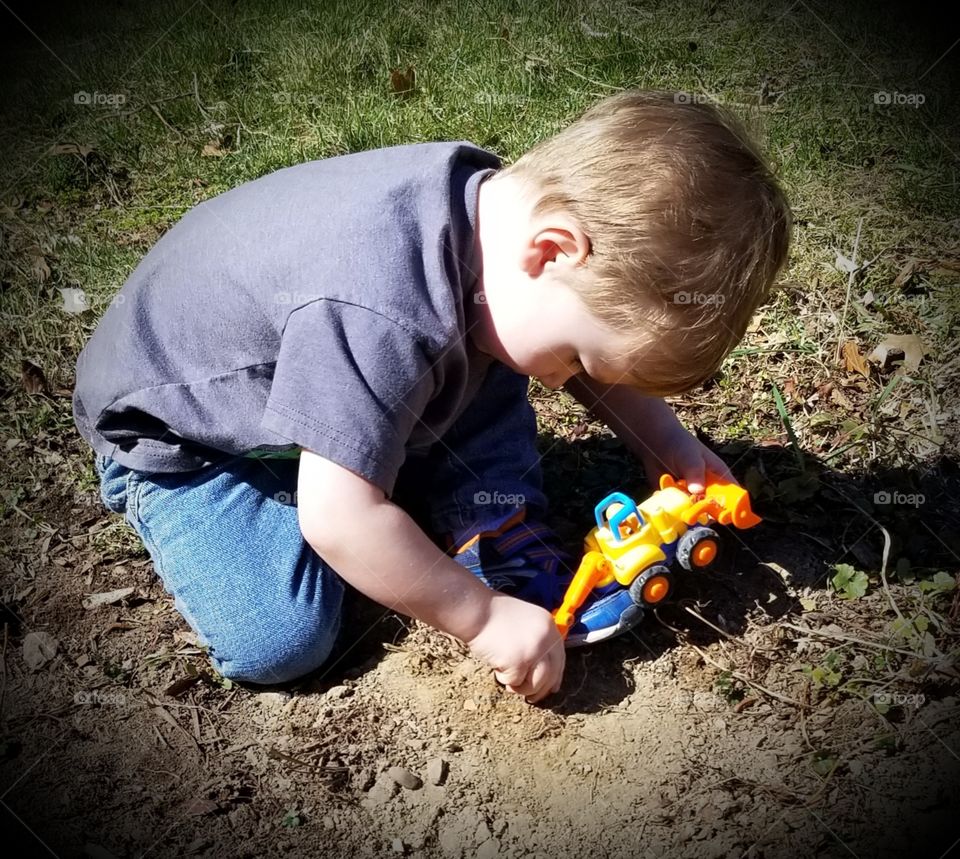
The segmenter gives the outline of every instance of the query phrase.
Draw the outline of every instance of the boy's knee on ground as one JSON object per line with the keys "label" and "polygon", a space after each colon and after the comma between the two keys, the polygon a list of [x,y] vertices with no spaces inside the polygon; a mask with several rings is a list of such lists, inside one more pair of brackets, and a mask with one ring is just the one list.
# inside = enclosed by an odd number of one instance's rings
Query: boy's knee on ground
{"label": "boy's knee on ground", "polygon": [[340,625],[339,616],[324,622],[309,612],[307,617],[268,617],[254,623],[232,629],[217,629],[216,642],[211,642],[209,655],[219,673],[230,680],[266,685],[290,682],[310,673],[320,667],[332,653]]}

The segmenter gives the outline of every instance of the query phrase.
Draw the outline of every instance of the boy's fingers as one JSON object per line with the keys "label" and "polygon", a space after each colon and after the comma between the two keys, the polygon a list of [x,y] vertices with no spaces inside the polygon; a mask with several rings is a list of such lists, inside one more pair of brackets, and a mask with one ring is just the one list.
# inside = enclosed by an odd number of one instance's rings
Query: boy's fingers
{"label": "boy's fingers", "polygon": [[694,493],[704,492],[705,486],[705,478],[706,466],[702,459],[698,463],[687,464],[682,470],[683,478],[686,482],[689,490]]}
{"label": "boy's fingers", "polygon": [[559,691],[562,681],[565,666],[566,652],[564,647],[560,646],[549,651],[543,663],[543,682],[540,691],[535,698],[527,698],[532,704],[544,698]]}
{"label": "boy's fingers", "polygon": [[496,669],[494,672],[495,679],[502,685],[509,687],[517,687],[522,685],[527,675],[527,667],[525,666],[514,666],[508,669],[501,671]]}
{"label": "boy's fingers", "polygon": [[553,679],[553,670],[549,659],[544,659],[536,665],[530,675],[526,685],[529,689],[524,693],[530,697],[532,701],[537,701],[549,694]]}
{"label": "boy's fingers", "polygon": [[709,471],[715,474],[723,479],[739,485],[738,482],[726,464],[716,455],[710,452],[707,462],[707,467]]}

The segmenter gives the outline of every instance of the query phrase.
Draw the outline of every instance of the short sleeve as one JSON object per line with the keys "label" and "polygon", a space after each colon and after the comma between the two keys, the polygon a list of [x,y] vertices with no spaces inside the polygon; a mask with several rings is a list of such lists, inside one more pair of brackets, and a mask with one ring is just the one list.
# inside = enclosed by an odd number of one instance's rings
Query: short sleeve
{"label": "short sleeve", "polygon": [[393,320],[360,305],[322,298],[294,311],[285,324],[269,397],[262,420],[262,426],[367,478],[390,496],[406,455],[405,444],[435,391],[434,368],[414,334]]}

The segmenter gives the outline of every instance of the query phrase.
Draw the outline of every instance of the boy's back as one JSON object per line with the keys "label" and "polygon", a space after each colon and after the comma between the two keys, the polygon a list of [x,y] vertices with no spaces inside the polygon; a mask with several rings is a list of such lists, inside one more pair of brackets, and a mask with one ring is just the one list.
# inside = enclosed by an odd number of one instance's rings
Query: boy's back
{"label": "boy's back", "polygon": [[477,193],[480,181],[500,164],[495,156],[467,143],[428,143],[394,147],[306,163],[267,175],[198,205],[158,242],[127,281],[79,359],[74,407],[78,428],[95,450],[130,468],[152,472],[187,471],[251,450],[290,448],[292,440],[359,473],[390,493],[406,452],[427,449],[453,421],[476,390],[491,359],[475,350],[464,333],[463,299],[476,280],[474,261]]}

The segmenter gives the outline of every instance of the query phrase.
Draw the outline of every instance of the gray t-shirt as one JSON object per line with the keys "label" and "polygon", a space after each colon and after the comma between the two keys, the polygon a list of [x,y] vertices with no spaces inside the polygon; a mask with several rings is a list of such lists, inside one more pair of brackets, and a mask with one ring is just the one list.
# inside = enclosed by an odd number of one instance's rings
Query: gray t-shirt
{"label": "gray t-shirt", "polygon": [[466,332],[464,300],[478,280],[475,235],[479,184],[501,164],[496,156],[466,142],[438,142],[391,147],[299,164],[252,181],[194,207],[151,249],[125,283],[79,357],[73,405],[78,432],[98,451],[133,469],[150,472],[190,471],[236,455],[307,448],[362,475],[391,495],[400,467],[409,453],[422,454],[443,435],[475,395],[493,359],[476,350]]}

